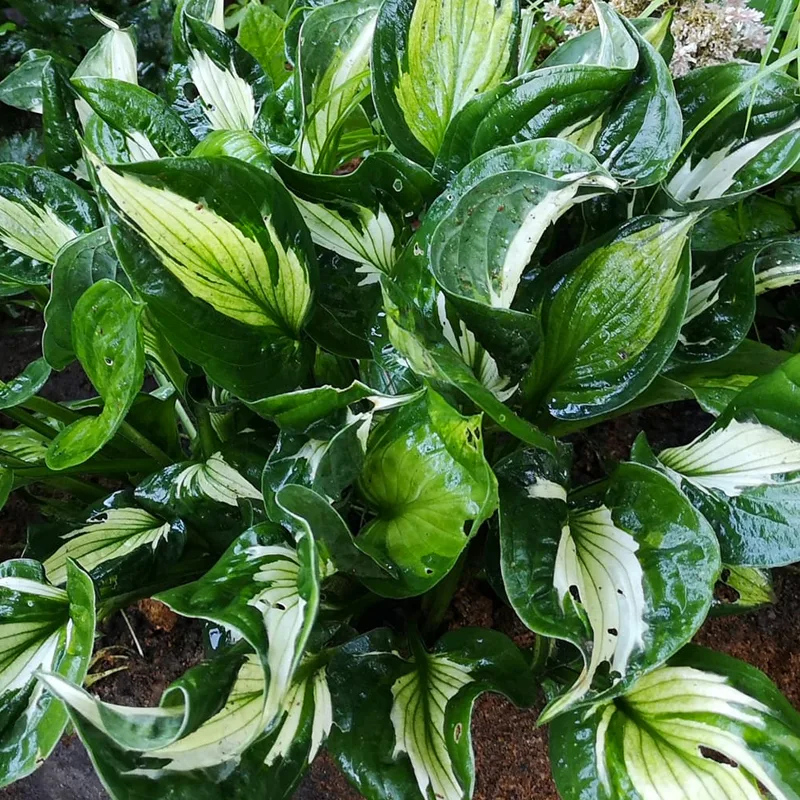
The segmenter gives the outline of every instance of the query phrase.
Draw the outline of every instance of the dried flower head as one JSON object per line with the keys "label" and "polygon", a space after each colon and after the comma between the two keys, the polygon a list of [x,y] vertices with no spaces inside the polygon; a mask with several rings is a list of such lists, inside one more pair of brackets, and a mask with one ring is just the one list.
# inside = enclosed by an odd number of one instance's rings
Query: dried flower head
{"label": "dried flower head", "polygon": [[[747,0],[725,0],[719,3],[712,0],[682,0],[674,5],[672,32],[675,39],[675,46],[671,69],[675,76],[681,76],[696,67],[728,62],[745,52],[763,51],[768,41],[769,28],[763,24],[763,13],[747,5]],[[548,16],[566,22],[565,36],[570,37],[596,26],[597,19],[591,0],[579,0],[566,4],[553,0],[542,7]],[[641,0],[610,0],[611,5],[626,17],[636,17],[644,11],[649,3]]]}

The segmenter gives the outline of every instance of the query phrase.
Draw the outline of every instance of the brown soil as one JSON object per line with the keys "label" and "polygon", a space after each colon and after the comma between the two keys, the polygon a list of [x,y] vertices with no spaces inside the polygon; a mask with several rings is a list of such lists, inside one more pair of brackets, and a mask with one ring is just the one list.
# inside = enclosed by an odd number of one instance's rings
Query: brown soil
{"label": "brown soil", "polygon": [[[120,613],[103,623],[97,649],[105,655],[91,668],[94,674],[121,666],[126,668],[97,681],[92,690],[105,700],[131,705],[156,705],[165,687],[203,656],[202,628],[196,622],[167,615],[155,605],[146,603],[126,610],[133,634]],[[535,728],[537,709],[519,710],[501,697],[485,695],[476,704],[472,727],[477,777],[476,800],[558,800],[549,770],[546,729]],[[710,619],[697,636],[697,642],[741,658],[765,671],[796,706],[800,706],[800,572],[779,571],[776,579],[777,605],[746,616]],[[709,419],[692,404],[682,403],[634,414],[593,428],[590,434],[574,435],[576,482],[600,478],[612,463],[625,458],[637,433],[644,429],[655,448],[687,442],[705,428]],[[74,735],[67,735],[50,758],[34,775],[0,791],[0,800],[103,800],[107,797],[92,770],[87,755]],[[473,625],[497,628],[512,637],[521,647],[530,647],[534,637],[485,584],[470,577],[457,593],[446,623],[452,628]],[[327,754],[320,754],[295,796],[295,800],[358,800],[359,795],[352,790]],[[0,515],[0,560],[19,555],[24,544],[25,528],[36,512],[19,497],[13,496]],[[0,379],[11,377],[39,353],[36,332],[18,336],[15,345],[0,356]],[[43,394],[55,400],[90,395],[91,389],[81,371],[73,367],[50,380]],[[10,342],[0,330],[0,341]]]}

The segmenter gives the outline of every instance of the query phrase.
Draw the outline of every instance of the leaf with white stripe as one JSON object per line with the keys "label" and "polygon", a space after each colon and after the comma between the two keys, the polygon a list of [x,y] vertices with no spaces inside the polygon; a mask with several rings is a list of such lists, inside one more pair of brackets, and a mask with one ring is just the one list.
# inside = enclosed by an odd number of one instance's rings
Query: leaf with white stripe
{"label": "leaf with white stripe", "polygon": [[571,506],[568,502],[567,465],[535,451],[523,451],[506,459],[499,468],[501,570],[509,601],[525,624],[537,633],[571,642],[581,650],[585,667],[572,686],[547,706],[542,721],[554,718],[572,706],[619,694],[634,680],[658,665],[684,645],[704,621],[712,602],[714,586],[720,570],[719,549],[713,531],[670,481],[653,469],[636,464],[622,463],[609,478],[608,487],[587,506]]}
{"label": "leaf with white stripe", "polygon": [[287,192],[274,179],[260,170],[241,162],[221,158],[165,160],[113,169],[96,162],[99,181],[128,225],[143,237],[166,271],[176,278],[193,297],[205,302],[223,316],[266,331],[296,337],[311,310],[313,250],[304,224]]}
{"label": "leaf with white stripe", "polygon": [[138,508],[110,508],[90,518],[87,524],[61,537],[64,542],[43,564],[49,581],[56,585],[63,584],[67,578],[68,559],[73,559],[90,574],[98,567],[125,557],[140,548],[149,547],[154,553],[160,544],[176,533],[171,525]]}
{"label": "leaf with white stripe", "polygon": [[[379,3],[375,0],[339,0],[341,1],[313,9],[304,20],[300,32],[298,54],[299,83],[303,106],[303,125],[298,146],[298,166],[305,171],[331,171],[339,164],[329,159],[336,154],[337,139],[342,128],[359,109],[360,103],[370,91],[370,59],[373,35]],[[321,168],[327,164],[331,169]]]}
{"label": "leaf with white stripe", "polygon": [[606,704],[568,713],[553,724],[550,736],[551,760],[556,785],[563,800],[613,800],[623,797],[633,800],[761,800],[767,796],[776,800],[797,800],[800,794],[800,716],[764,674],[736,659],[694,646],[688,646],[663,667],[638,680],[623,696]]}
{"label": "leaf with white stripe", "polygon": [[89,194],[67,179],[48,170],[4,163],[0,167],[0,278],[16,281],[24,285],[48,284],[52,265],[60,249],[79,235],[99,227],[100,221],[94,202]]}
{"label": "leaf with white stripe", "polygon": [[[212,14],[206,15],[201,8],[183,4],[175,15],[173,33],[175,41],[176,58],[167,81],[167,93],[172,105],[190,127],[194,135],[201,140],[210,130],[260,131],[264,121],[261,116],[273,89],[272,82],[256,59],[224,31],[221,2],[214,2]],[[187,94],[186,87],[191,83],[195,90]]]}
{"label": "leaf with white stripe", "polygon": [[360,206],[343,207],[338,209],[296,198],[296,202],[315,244],[359,264],[355,272],[364,274],[361,284],[377,282],[382,274],[390,274],[396,258],[395,243],[395,231],[392,221],[381,206],[376,211]]}
{"label": "leaf with white stripe", "polygon": [[516,0],[392,0],[383,4],[379,13],[373,47],[373,90],[375,105],[382,124],[392,143],[405,155],[421,164],[430,164],[438,153],[450,120],[475,95],[495,87],[513,72],[519,8]]}
{"label": "leaf with white stripe", "polygon": [[484,629],[466,628],[444,635],[429,653],[412,632],[407,660],[398,655],[401,648],[386,630],[375,630],[341,647],[327,669],[334,710],[334,724],[327,747],[358,791],[369,800],[384,800],[389,797],[454,800],[464,800],[472,796],[475,776],[470,731],[473,701],[484,691],[500,692],[519,706],[529,706],[536,698],[536,686],[530,668],[515,645],[501,633]]}
{"label": "leaf with white stripe", "polygon": [[237,506],[239,499],[263,500],[260,490],[251,484],[245,477],[226,461],[221,452],[216,452],[204,462],[192,465],[182,470],[175,479],[174,490],[177,497],[185,501],[187,497],[201,496],[222,504]]}
{"label": "leaf with white stripe", "polygon": [[639,58],[635,42],[618,13],[606,2],[596,4],[599,26],[561,44],[541,67],[521,74],[469,99],[448,125],[434,168],[437,177],[447,179],[475,158],[499,146],[546,137],[565,137],[590,127],[611,107],[630,80]]}
{"label": "leaf with white stripe", "polygon": [[[780,71],[761,76],[758,65],[733,62],[693,71],[676,82],[676,92],[684,117],[684,149],[665,185],[666,191],[676,203],[685,208],[724,204],[746,195],[777,180],[794,165],[800,155],[800,115],[791,78]],[[754,81],[752,90],[741,91],[730,100],[729,95],[747,81]]]}
{"label": "leaf with white stripe", "polygon": [[278,714],[300,660],[316,615],[319,601],[319,562],[311,530],[301,531],[296,548],[288,544],[279,526],[266,523],[248,530],[237,539],[209,572],[196,582],[159,594],[158,598],[179,614],[212,621],[237,631],[255,650],[261,662],[268,688],[262,702],[262,728],[271,723]]}
{"label": "leaf with white stripe", "polygon": [[0,788],[29,774],[46,759],[61,737],[67,722],[67,714],[64,706],[35,681],[34,673],[41,669],[57,673],[67,680],[82,682],[88,669],[94,643],[95,623],[95,592],[90,578],[72,562],[67,567],[67,587],[63,590],[46,582],[43,567],[36,561],[18,559],[0,564],[0,715],[4,723],[0,735]]}
{"label": "leaf with white stripe", "polygon": [[431,267],[438,282],[449,294],[496,308],[510,309],[523,274],[545,231],[574,205],[615,190],[618,186],[605,169],[590,156],[567,144],[547,139],[497,149],[475,160],[459,174],[431,211],[437,223],[428,240],[427,246]]}
{"label": "leaf with white stripe", "polygon": [[[713,526],[719,538],[724,562],[736,565],[771,567],[792,563],[800,559],[800,542],[796,533],[800,522],[800,443],[772,427],[755,422],[723,419],[689,444],[662,450],[656,462],[682,489],[684,493]],[[637,443],[635,457],[646,462],[655,459],[643,439]]]}

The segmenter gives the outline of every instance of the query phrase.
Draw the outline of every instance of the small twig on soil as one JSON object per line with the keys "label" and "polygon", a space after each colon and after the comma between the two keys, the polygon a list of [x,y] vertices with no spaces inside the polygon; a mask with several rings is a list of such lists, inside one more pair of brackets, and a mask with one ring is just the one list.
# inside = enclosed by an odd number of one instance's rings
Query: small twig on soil
{"label": "small twig on soil", "polygon": [[122,617],[126,624],[131,635],[135,645],[138,653],[140,657],[144,658],[144,653],[142,648],[127,616],[124,611],[120,609]]}

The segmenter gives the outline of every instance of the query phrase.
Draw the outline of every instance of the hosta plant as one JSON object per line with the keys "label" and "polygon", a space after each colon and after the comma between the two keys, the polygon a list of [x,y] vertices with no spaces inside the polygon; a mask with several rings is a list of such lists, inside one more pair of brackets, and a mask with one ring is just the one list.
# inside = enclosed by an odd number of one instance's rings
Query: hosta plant
{"label": "hosta plant", "polygon": [[[18,490],[49,519],[31,528],[23,557],[0,564],[0,786],[25,777],[46,759],[70,724],[114,799],[289,797],[320,748],[326,748],[354,787],[369,800],[471,798],[476,780],[469,727],[473,703],[486,690],[541,710],[539,723],[549,723],[553,775],[564,800],[800,799],[800,716],[760,671],[689,643],[710,612],[742,611],[771,599],[770,570],[800,561],[800,362],[791,339],[760,341],[754,323],[791,332],[791,286],[800,276],[796,166],[800,152],[800,103],[785,60],[706,67],[672,80],[670,15],[629,19],[597,1],[598,26],[545,55],[530,33],[539,13],[512,0],[369,0],[238,6],[226,21],[221,1],[183,0],[172,21],[173,62],[161,96],[140,85],[134,32],[100,14],[106,31],[81,60],[32,49],[0,84],[0,100],[42,116],[43,158],[38,165],[0,164],[0,295],[6,309],[44,318],[41,355],[0,387],[0,504]],[[157,707],[133,708],[99,700],[87,683],[97,622],[149,596],[208,631],[208,656],[169,686]],[[573,466],[571,435],[616,416],[676,400],[694,400],[710,420],[702,435],[664,447],[640,434],[627,457],[589,484]],[[494,629],[447,629],[447,606],[463,576],[485,579],[536,636],[528,651]],[[78,361],[96,396],[59,404],[46,398],[49,380]],[[721,576],[740,596],[729,608],[714,597]]]}

